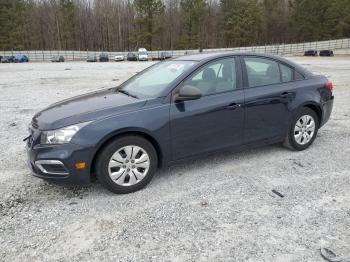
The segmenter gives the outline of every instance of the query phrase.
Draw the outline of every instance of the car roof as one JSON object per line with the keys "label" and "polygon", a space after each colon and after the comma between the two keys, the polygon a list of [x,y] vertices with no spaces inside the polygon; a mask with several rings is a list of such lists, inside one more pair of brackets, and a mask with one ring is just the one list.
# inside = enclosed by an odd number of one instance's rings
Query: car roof
{"label": "car roof", "polygon": [[312,73],[303,67],[289,60],[279,56],[264,53],[246,52],[214,52],[210,53],[204,53],[187,55],[178,57],[172,60],[183,61],[195,61],[203,63],[211,61],[211,60],[223,58],[231,56],[258,56],[264,58],[273,59],[291,66],[298,70],[299,72],[303,72],[306,75],[313,75]]}
{"label": "car roof", "polygon": [[282,58],[277,56],[263,53],[245,52],[214,52],[210,53],[207,53],[193,54],[181,56],[175,59],[175,60],[196,61],[203,61],[210,60],[223,57],[232,56],[260,56],[264,57],[277,59]]}

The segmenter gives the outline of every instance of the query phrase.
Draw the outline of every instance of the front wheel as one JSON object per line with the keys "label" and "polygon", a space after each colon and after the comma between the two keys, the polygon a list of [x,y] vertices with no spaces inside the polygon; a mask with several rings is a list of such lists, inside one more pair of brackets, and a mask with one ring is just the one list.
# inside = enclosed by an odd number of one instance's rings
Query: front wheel
{"label": "front wheel", "polygon": [[302,108],[293,115],[292,119],[284,144],[287,147],[293,150],[301,151],[307,149],[314,141],[317,135],[318,130],[319,126],[318,118],[315,112],[308,108]]}
{"label": "front wheel", "polygon": [[139,136],[124,136],[114,140],[105,146],[98,156],[96,165],[97,177],[103,186],[112,192],[118,194],[124,194],[134,192],[143,188],[150,182],[157,168],[157,160],[158,162],[156,151],[151,143],[145,139]]}

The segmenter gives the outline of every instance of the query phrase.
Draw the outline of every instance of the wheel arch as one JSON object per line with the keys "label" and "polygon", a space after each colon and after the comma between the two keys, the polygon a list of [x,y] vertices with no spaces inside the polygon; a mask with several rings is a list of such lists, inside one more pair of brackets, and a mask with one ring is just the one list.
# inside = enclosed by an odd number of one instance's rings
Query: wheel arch
{"label": "wheel arch", "polygon": [[302,106],[308,108],[314,111],[316,114],[318,118],[319,125],[321,126],[322,124],[323,113],[321,107],[317,104],[313,102],[308,102],[310,103],[306,103]]}
{"label": "wheel arch", "polygon": [[107,144],[111,142],[111,141],[123,136],[132,135],[140,136],[148,141],[152,144],[156,151],[158,159],[158,167],[161,167],[163,164],[163,153],[160,145],[158,141],[146,130],[136,128],[134,129],[128,129],[120,130],[117,132],[110,134],[103,139],[102,140],[97,147],[93,155],[90,168],[90,173],[92,177],[96,175],[94,174],[95,168],[95,166],[97,157],[99,154]]}

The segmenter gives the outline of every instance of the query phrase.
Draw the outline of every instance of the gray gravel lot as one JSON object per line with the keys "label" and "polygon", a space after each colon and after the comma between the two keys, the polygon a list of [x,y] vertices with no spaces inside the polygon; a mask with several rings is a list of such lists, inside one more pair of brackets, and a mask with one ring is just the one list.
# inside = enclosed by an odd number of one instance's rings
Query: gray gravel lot
{"label": "gray gravel lot", "polygon": [[[321,129],[313,146],[305,152],[291,152],[278,145],[244,151],[239,153],[227,152],[161,170],[146,189],[127,195],[113,195],[96,183],[83,187],[74,187],[54,185],[31,176],[25,162],[26,158],[23,139],[27,134],[27,126],[34,113],[54,102],[76,95],[103,88],[112,87],[151,64],[134,62],[112,63],[59,63],[0,64],[0,261],[323,261],[319,252],[320,247],[328,247],[342,257],[350,254],[350,57],[320,58],[291,58],[316,72],[325,74],[334,81],[336,101],[332,117],[326,126]],[[272,188],[286,196],[280,197],[271,192]]]}

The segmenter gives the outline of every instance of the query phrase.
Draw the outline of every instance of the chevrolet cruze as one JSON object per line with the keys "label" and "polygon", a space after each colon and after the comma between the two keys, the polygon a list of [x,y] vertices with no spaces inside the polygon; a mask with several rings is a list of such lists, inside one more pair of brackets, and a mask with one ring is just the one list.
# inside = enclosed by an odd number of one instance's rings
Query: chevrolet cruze
{"label": "chevrolet cruze", "polygon": [[242,149],[246,147],[280,143],[293,150],[306,150],[314,141],[318,131],[329,119],[333,105],[333,85],[323,76],[315,75],[297,64],[276,56],[247,53],[215,53],[186,56],[158,63],[148,68],[117,87],[68,99],[50,106],[34,116],[29,127],[30,135],[25,139],[28,155],[28,163],[34,175],[44,179],[72,183],[87,183],[95,176],[104,187],[115,193],[130,193],[145,187],[151,180],[157,169],[186,159],[200,156],[228,148]]}

